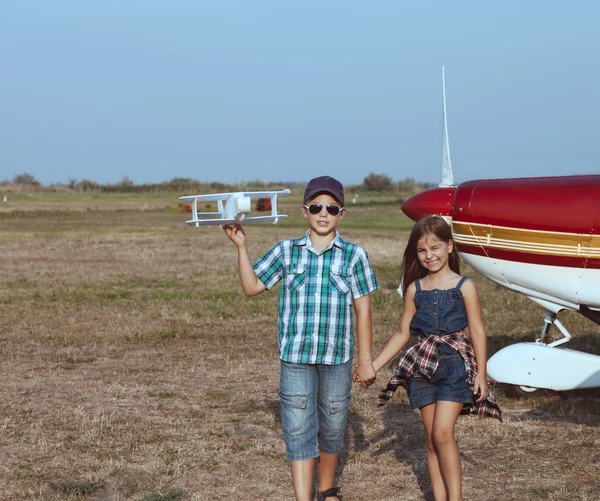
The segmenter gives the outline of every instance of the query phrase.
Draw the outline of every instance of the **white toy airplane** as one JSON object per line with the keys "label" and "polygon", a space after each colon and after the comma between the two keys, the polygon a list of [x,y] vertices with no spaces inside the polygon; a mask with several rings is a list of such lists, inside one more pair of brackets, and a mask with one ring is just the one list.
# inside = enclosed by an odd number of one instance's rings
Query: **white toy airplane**
{"label": "white toy airplane", "polygon": [[[201,226],[221,226],[227,224],[235,224],[261,222],[273,222],[274,225],[281,219],[287,218],[288,216],[277,213],[277,197],[281,195],[288,195],[292,192],[288,189],[280,191],[248,192],[235,192],[215,194],[196,195],[180,197],[182,202],[191,204],[193,218],[185,223],[189,225],[197,228]],[[271,216],[251,216],[251,199],[256,198],[267,198],[271,199]],[[214,202],[217,202],[217,212],[198,212],[198,202]]]}

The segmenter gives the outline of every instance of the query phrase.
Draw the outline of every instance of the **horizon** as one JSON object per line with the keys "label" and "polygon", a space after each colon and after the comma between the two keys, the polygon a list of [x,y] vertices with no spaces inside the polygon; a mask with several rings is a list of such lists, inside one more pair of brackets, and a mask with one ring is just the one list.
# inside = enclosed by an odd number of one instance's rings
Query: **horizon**
{"label": "horizon", "polygon": [[[138,187],[143,186],[154,186],[167,185],[175,182],[188,183],[192,184],[197,183],[202,185],[221,184],[227,186],[246,185],[259,184],[272,185],[291,186],[306,185],[309,180],[293,181],[269,180],[255,179],[233,183],[229,183],[218,181],[202,181],[198,179],[174,177],[169,180],[149,183],[137,183],[126,176],[119,180],[114,182],[100,183],[92,179],[77,179],[73,178],[65,182],[57,182],[43,183],[39,181],[29,173],[25,172],[17,175],[12,180],[6,179],[0,182],[0,186],[9,185],[38,185],[44,188],[48,188],[58,186],[62,187],[73,188],[72,184],[91,182],[100,188],[111,186],[129,185]],[[408,177],[403,179],[390,179],[392,183],[399,184],[409,181],[417,185],[425,185],[434,184]],[[15,179],[21,176],[32,176],[32,182],[20,182]],[[354,183],[344,184],[344,187],[354,187],[362,184],[365,178],[358,183]]]}

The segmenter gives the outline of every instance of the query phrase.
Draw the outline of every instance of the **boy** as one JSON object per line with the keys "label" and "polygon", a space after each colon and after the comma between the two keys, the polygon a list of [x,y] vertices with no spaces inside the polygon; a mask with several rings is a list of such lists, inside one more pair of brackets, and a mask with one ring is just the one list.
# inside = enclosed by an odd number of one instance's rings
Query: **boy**
{"label": "boy", "polygon": [[356,316],[358,347],[357,379],[364,388],[376,381],[372,362],[372,331],[370,293],[379,287],[365,251],[356,245],[342,240],[335,228],[345,215],[343,185],[329,176],[313,178],[306,187],[302,211],[310,228],[302,238],[279,241],[252,266],[247,251],[245,233],[240,225],[224,227],[228,237],[237,246],[239,270],[242,287],[246,295],[253,296],[270,289],[282,279],[278,315],[280,362],[280,392],[283,435],[297,501],[312,501],[312,480],[314,461],[318,456],[319,501],[341,501],[340,488],[333,485],[338,458],[343,446],[344,431],[351,395],[353,336],[352,305]]}

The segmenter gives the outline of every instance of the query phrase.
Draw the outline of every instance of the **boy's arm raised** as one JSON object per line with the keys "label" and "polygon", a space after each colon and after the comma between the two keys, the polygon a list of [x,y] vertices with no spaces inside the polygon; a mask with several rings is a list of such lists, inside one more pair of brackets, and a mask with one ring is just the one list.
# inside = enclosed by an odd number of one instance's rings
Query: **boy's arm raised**
{"label": "boy's arm raised", "polygon": [[373,365],[376,373],[382,368],[402,350],[410,340],[410,323],[416,311],[414,300],[415,290],[416,288],[413,282],[408,288],[406,293],[404,309],[398,329],[390,338],[387,342],[384,347],[374,360]]}
{"label": "boy's arm raised", "polygon": [[238,252],[238,260],[240,280],[244,293],[248,296],[254,296],[259,294],[266,290],[265,284],[258,279],[254,270],[247,251],[246,242],[246,235],[241,225],[238,224],[234,225],[225,225],[224,229],[228,238],[236,245]]}

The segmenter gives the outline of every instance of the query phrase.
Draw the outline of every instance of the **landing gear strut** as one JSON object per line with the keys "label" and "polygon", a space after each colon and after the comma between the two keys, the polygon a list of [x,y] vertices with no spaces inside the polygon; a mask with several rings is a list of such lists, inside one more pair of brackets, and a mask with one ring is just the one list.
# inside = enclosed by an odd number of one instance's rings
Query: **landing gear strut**
{"label": "landing gear strut", "polygon": [[[567,330],[557,318],[557,313],[547,309],[545,309],[544,325],[540,336],[535,342],[546,344],[551,347],[557,346],[565,343],[571,340],[572,337],[568,330]],[[565,336],[551,343],[547,343],[545,339],[548,333],[550,328],[554,324],[560,331],[560,332]]]}
{"label": "landing gear strut", "polygon": [[[565,343],[571,340],[572,336],[569,332],[557,318],[557,313],[548,309],[545,309],[544,324],[540,336],[536,341],[536,343],[544,344],[550,347],[554,347]],[[506,392],[511,396],[519,398],[529,398],[541,396],[545,396],[552,393],[552,391],[547,389],[518,385],[507,385]],[[564,336],[552,342],[548,342],[547,336],[552,325],[555,325]]]}

